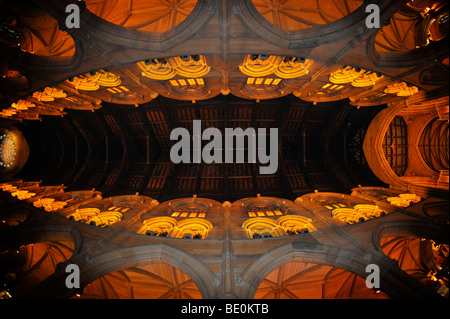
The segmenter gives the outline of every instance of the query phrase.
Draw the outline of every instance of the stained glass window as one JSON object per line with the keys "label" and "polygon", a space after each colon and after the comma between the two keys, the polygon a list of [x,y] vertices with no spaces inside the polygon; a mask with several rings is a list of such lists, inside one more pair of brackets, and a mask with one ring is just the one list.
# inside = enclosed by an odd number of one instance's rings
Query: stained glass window
{"label": "stained glass window", "polygon": [[16,145],[13,137],[6,133],[1,135],[0,136],[0,167],[9,167],[13,165],[15,161],[16,157]]}

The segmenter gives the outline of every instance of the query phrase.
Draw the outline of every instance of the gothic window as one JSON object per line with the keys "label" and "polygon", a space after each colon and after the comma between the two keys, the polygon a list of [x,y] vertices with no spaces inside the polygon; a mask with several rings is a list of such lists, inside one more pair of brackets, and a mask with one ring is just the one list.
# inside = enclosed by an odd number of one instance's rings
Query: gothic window
{"label": "gothic window", "polygon": [[406,170],[408,163],[408,149],[407,130],[407,126],[405,122],[402,117],[396,116],[391,123],[388,129],[384,138],[382,146],[386,159],[393,170],[398,176],[403,176]]}
{"label": "gothic window", "polygon": [[5,134],[0,135],[0,167],[6,167],[6,168],[11,166],[15,163],[16,157],[16,153],[17,149],[14,137],[7,133]]}
{"label": "gothic window", "polygon": [[355,205],[351,202],[341,197],[334,196],[328,195],[316,195],[311,197],[311,201],[312,201],[322,206],[327,209],[331,210],[339,208],[353,207],[351,206]]}
{"label": "gothic window", "polygon": [[11,193],[12,196],[16,197],[20,200],[28,199],[32,197],[36,196],[36,193],[30,192],[27,190],[18,190],[16,191]]}
{"label": "gothic window", "polygon": [[195,202],[182,202],[174,205],[169,212],[169,216],[173,217],[182,218],[205,218],[209,205],[196,200]]}
{"label": "gothic window", "polygon": [[387,197],[386,200],[392,205],[398,206],[401,207],[407,207],[420,201],[422,197],[419,197],[414,194],[405,193],[403,194],[399,194],[398,196],[394,197]]}
{"label": "gothic window", "polygon": [[147,235],[148,236],[171,237],[171,232],[176,226],[177,222],[175,219],[168,217],[157,217],[144,221],[144,225],[138,233]]}
{"label": "gothic window", "polygon": [[189,79],[185,79],[171,80],[169,81],[170,83],[173,87],[186,86],[191,86],[204,85],[205,83],[203,78],[199,78],[193,79],[187,78]]}
{"label": "gothic window", "polygon": [[99,227],[107,227],[121,220],[122,220],[122,214],[112,211],[105,211],[101,212],[99,208],[83,208],[81,209],[77,209],[76,212],[69,215],[68,218],[69,219]]}
{"label": "gothic window", "polygon": [[283,214],[282,208],[279,204],[265,200],[259,200],[248,203],[246,206],[247,213],[249,217],[269,217],[282,216]]}
{"label": "gothic window", "polygon": [[359,222],[363,222],[377,217],[384,216],[386,213],[380,209],[376,205],[364,204],[360,204],[355,206],[352,208],[338,208],[332,211],[332,216],[340,220],[345,223],[350,224],[354,224]]}
{"label": "gothic window", "polygon": [[33,202],[33,206],[43,209],[47,212],[51,212],[59,210],[67,206],[67,202],[63,201],[57,201],[53,198],[41,198]]}
{"label": "gothic window", "polygon": [[177,227],[179,231],[176,236],[177,238],[194,239],[204,239],[208,236],[209,231],[212,227],[212,224],[208,221],[204,219],[192,218],[182,220],[177,223]]}
{"label": "gothic window", "polygon": [[442,121],[438,118],[436,118],[427,125],[421,135],[418,146],[421,155],[428,166],[435,171],[444,170],[448,170],[449,166],[449,126],[448,121]]}
{"label": "gothic window", "polygon": [[293,235],[307,233],[312,232],[317,230],[312,224],[312,219],[303,216],[295,215],[286,215],[279,218],[278,221],[279,224],[288,235]]}
{"label": "gothic window", "polygon": [[282,229],[278,227],[278,223],[274,219],[261,217],[256,217],[258,218],[253,218],[248,220],[244,222],[242,226],[246,231],[249,238],[268,238],[281,236],[285,235]]}

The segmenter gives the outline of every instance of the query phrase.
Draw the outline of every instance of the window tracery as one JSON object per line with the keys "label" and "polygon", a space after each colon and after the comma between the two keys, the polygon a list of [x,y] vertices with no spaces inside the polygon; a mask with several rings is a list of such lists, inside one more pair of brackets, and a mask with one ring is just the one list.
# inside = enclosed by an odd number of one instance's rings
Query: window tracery
{"label": "window tracery", "polygon": [[385,215],[386,213],[375,205],[365,204],[359,204],[351,208],[337,208],[332,211],[332,216],[340,220],[345,223],[350,224],[354,224],[360,222],[362,222]]}
{"label": "window tracery", "polygon": [[7,168],[13,165],[14,165],[15,161],[16,161],[17,149],[16,143],[13,136],[7,133],[3,133],[5,134],[0,135],[0,167],[3,167]]}
{"label": "window tracery", "polygon": [[122,220],[122,214],[117,212],[111,211],[102,211],[97,208],[80,208],[82,209],[77,209],[75,213],[70,214],[67,218],[78,222],[82,222],[88,224],[99,227],[107,227],[117,222]]}
{"label": "window tracery", "polygon": [[43,197],[45,198],[40,198],[32,203],[34,207],[45,209],[44,210],[47,212],[51,212],[59,210],[67,206],[69,204],[65,201],[57,201],[53,198],[47,198]]}
{"label": "window tracery", "polygon": [[394,197],[388,197],[387,196],[386,201],[393,205],[401,207],[407,207],[420,201],[421,201],[421,197],[414,195],[416,194],[405,193],[403,194],[399,194],[398,196]]}
{"label": "window tracery", "polygon": [[292,31],[306,29],[329,23],[340,19],[357,9],[362,3],[362,1],[334,0],[308,1],[304,1],[300,4],[294,0],[280,1],[282,0],[252,0],[255,7],[264,18],[271,23],[285,30]]}
{"label": "window tracery", "polygon": [[164,216],[162,217],[154,217],[144,221],[143,225],[137,233],[152,236],[177,238],[194,239],[203,239],[207,238],[209,232],[214,226],[208,221],[202,218],[196,218],[196,217],[178,220],[171,217]]}
{"label": "window tracery", "polygon": [[383,78],[383,75],[375,72],[365,70],[363,69],[346,66],[333,73],[329,77],[329,81],[334,84],[346,84],[350,83],[353,87],[366,87],[375,85],[377,81]]}
{"label": "window tracery", "polygon": [[401,116],[396,116],[391,123],[387,131],[383,140],[382,147],[385,156],[390,166],[397,175],[400,176],[404,175],[408,164],[408,151],[407,128],[406,123]]}
{"label": "window tracery", "polygon": [[209,73],[210,69],[206,61],[206,57],[202,55],[188,55],[184,56],[179,56],[164,58],[158,58],[137,62],[138,67],[142,70],[141,76],[156,80],[169,80],[178,75],[179,76],[187,79],[196,78],[201,78]]}
{"label": "window tracery", "polygon": [[[241,72],[251,78],[258,78],[255,80],[247,80],[247,84],[259,84],[260,79],[268,76],[273,75],[282,79],[289,79],[301,77],[309,73],[309,69],[313,63],[313,60],[297,57],[285,57],[273,55],[259,55],[249,54],[245,56],[243,64],[239,68]],[[273,85],[277,84],[282,80],[275,79]],[[268,82],[268,79],[263,80]]]}

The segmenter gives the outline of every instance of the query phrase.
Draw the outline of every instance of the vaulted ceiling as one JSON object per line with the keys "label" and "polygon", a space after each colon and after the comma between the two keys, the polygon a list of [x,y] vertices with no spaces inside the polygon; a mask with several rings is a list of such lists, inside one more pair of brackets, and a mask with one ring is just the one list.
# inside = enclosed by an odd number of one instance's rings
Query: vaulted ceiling
{"label": "vaulted ceiling", "polygon": [[[126,107],[107,103],[100,109],[94,112],[71,111],[66,117],[48,117],[41,121],[24,122],[18,126],[27,138],[32,149],[28,162],[19,176],[27,180],[42,180],[47,184],[64,184],[71,189],[96,189],[111,195],[138,193],[160,200],[196,195],[221,200],[236,200],[246,196],[265,195],[278,196],[292,199],[315,190],[328,191],[345,191],[359,184],[381,184],[361,160],[362,148],[360,137],[378,110],[357,110],[345,103],[325,103],[320,108],[291,96],[258,103],[229,95],[195,103],[176,101],[161,97],[138,107]],[[279,129],[278,156],[278,170],[273,174],[261,175],[258,168],[261,164],[244,163],[174,164],[170,157],[170,149],[177,141],[170,141],[170,132],[177,127],[186,127],[191,133],[193,119],[201,119],[202,128],[215,127],[224,132],[226,128],[268,128],[275,127]]]}
{"label": "vaulted ceiling", "polygon": [[[362,149],[364,133],[373,117],[390,103],[404,103],[409,98],[426,101],[448,95],[448,3],[441,1],[379,1],[381,28],[368,28],[366,6],[363,1],[333,0],[307,1],[244,0],[232,1],[125,1],[76,1],[80,9],[80,28],[69,28],[66,7],[75,1],[19,0],[12,2],[1,1],[0,64],[2,75],[0,79],[0,115],[21,129],[30,145],[30,158],[19,177],[40,180],[47,184],[65,184],[74,189],[96,188],[106,194],[141,193],[162,200],[175,197],[198,195],[223,200],[231,200],[259,194],[292,198],[315,190],[330,191],[346,191],[360,184],[381,185],[366,165]],[[192,130],[193,119],[201,119],[203,127],[232,128],[279,128],[279,168],[275,174],[260,175],[257,164],[173,164],[170,158],[170,131],[178,126]]]}

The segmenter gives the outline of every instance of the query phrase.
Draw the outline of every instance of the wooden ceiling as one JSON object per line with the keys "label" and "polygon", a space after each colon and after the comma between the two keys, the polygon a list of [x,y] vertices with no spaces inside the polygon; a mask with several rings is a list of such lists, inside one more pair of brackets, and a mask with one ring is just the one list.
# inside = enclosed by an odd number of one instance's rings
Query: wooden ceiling
{"label": "wooden ceiling", "polygon": [[[0,96],[1,116],[22,127],[30,141],[32,154],[21,176],[84,189],[95,187],[106,194],[141,193],[160,199],[195,195],[230,200],[260,194],[292,198],[315,190],[346,191],[360,184],[380,185],[366,165],[361,146],[366,126],[377,112],[391,103],[408,103],[409,97],[418,102],[448,96],[448,3],[440,1],[409,2],[384,0],[379,2],[381,29],[367,28],[364,2],[343,0],[303,1],[301,5],[294,1],[239,0],[235,1],[130,1],[121,0],[76,2],[80,7],[80,28],[68,28],[66,7],[71,1],[19,0],[1,4],[0,54],[1,60]],[[170,132],[177,127],[190,127],[193,119],[201,119],[204,126],[220,128],[275,127],[279,129],[279,168],[274,175],[258,175],[258,164],[173,164],[170,159]]]}
{"label": "wooden ceiling", "polygon": [[[173,198],[197,196],[232,201],[248,196],[275,196],[292,199],[315,190],[326,191],[345,191],[360,184],[381,185],[366,166],[355,159],[355,151],[362,155],[362,146],[354,143],[355,135],[361,134],[379,110],[367,109],[358,110],[347,104],[325,103],[320,108],[291,96],[257,103],[229,95],[195,103],[176,101],[160,97],[148,103],[133,108],[109,104],[94,112],[81,113],[75,110],[65,117],[48,117],[42,122],[27,122],[19,125],[31,145],[30,159],[19,176],[27,180],[42,180],[46,184],[63,184],[74,190],[95,188],[105,194],[103,196],[140,193],[162,201]],[[174,164],[170,157],[170,150],[175,141],[170,141],[170,132],[177,127],[186,127],[191,133],[193,119],[201,119],[202,129],[213,126],[224,132],[224,128],[277,128],[279,132],[278,151],[278,169],[274,174],[260,175],[258,168],[261,164],[244,163]]]}

